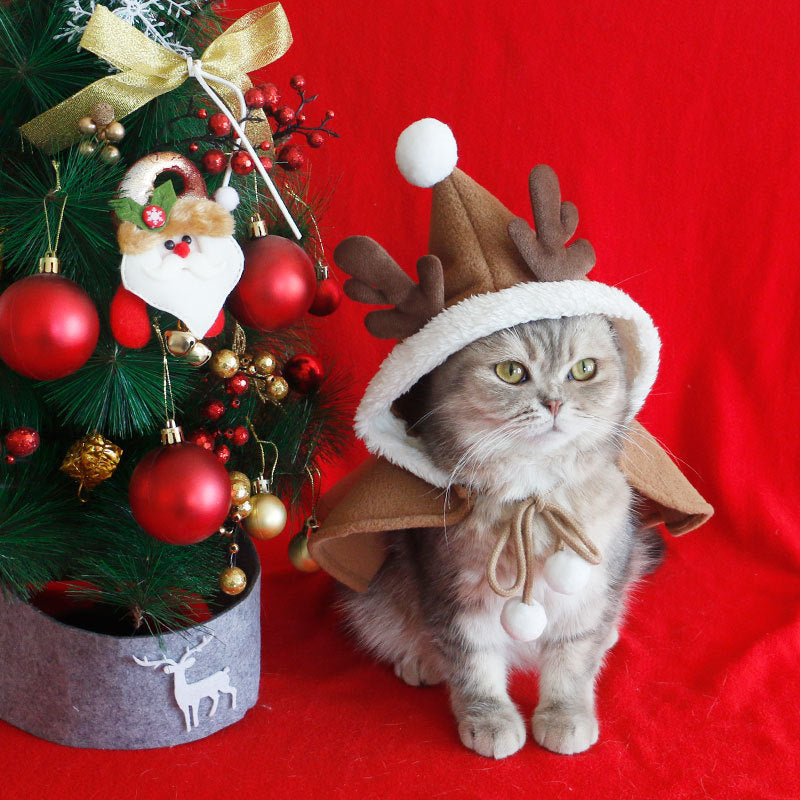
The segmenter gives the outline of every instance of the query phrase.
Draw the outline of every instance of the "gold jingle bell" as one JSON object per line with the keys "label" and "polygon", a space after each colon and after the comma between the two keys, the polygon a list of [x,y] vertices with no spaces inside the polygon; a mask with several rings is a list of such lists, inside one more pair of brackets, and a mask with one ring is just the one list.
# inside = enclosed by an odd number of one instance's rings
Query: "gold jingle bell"
{"label": "gold jingle bell", "polygon": [[209,368],[212,373],[218,377],[224,379],[232,377],[238,372],[240,364],[237,356],[231,349],[221,349],[213,353],[209,361]]}
{"label": "gold jingle bell", "polygon": [[240,594],[247,587],[247,578],[245,573],[240,567],[231,566],[222,570],[219,577],[219,585],[221,590],[226,594],[232,596]]}
{"label": "gold jingle bell", "polygon": [[286,508],[280,499],[272,493],[270,483],[262,477],[253,482],[252,510],[244,521],[244,526],[250,536],[256,539],[263,540],[271,539],[280,534],[286,526],[287,518],[287,512]]}
{"label": "gold jingle bell", "polygon": [[288,547],[288,553],[289,559],[293,566],[300,571],[310,573],[318,571],[320,567],[309,554],[308,543],[309,524],[307,521],[302,530],[293,536]]}

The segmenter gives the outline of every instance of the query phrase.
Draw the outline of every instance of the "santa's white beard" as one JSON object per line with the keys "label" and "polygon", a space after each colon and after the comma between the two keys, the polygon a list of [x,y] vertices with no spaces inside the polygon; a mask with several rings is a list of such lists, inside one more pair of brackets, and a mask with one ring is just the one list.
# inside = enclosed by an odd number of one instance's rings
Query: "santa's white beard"
{"label": "santa's white beard", "polygon": [[232,237],[192,236],[189,255],[182,257],[167,249],[161,243],[144,253],[133,255],[123,255],[121,267],[123,286],[152,306],[177,316],[196,337],[202,338],[214,323],[228,295],[237,284],[243,271],[244,257],[241,249]]}

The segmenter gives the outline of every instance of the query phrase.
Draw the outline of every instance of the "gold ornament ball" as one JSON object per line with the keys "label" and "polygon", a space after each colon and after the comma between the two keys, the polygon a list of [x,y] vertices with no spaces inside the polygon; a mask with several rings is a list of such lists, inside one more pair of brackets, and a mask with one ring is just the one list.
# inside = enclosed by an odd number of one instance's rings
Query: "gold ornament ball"
{"label": "gold ornament ball", "polygon": [[80,144],[78,148],[79,154],[87,157],[92,155],[96,152],[97,146],[92,142],[88,140],[83,140]]}
{"label": "gold ornament ball", "polygon": [[121,154],[118,148],[112,145],[106,145],[101,152],[100,157],[103,162],[107,164],[112,164],[120,160]]}
{"label": "gold ornament ball", "polygon": [[94,121],[89,117],[83,117],[78,120],[77,125],[79,130],[82,135],[94,135],[97,131],[97,127]]}
{"label": "gold ornament ball", "polygon": [[257,374],[263,376],[271,375],[274,371],[276,367],[276,361],[273,355],[266,351],[262,351],[257,354],[253,360],[253,364],[255,367]]}
{"label": "gold ornament ball", "polygon": [[229,475],[231,486],[231,501],[235,506],[250,498],[251,485],[249,479],[243,472],[233,471]]}
{"label": "gold ornament ball", "polygon": [[303,572],[314,572],[320,569],[319,565],[312,558],[309,553],[308,546],[308,538],[304,529],[293,537],[289,543],[288,552],[290,561],[295,568]]}
{"label": "gold ornament ball", "polygon": [[253,507],[252,499],[248,497],[243,501],[235,505],[232,509],[230,516],[232,520],[238,523],[247,518],[252,513]]}
{"label": "gold ornament ball", "polygon": [[282,377],[274,375],[270,375],[265,379],[266,385],[266,391],[271,398],[276,401],[281,401],[288,395],[289,389],[287,381]]}
{"label": "gold ornament ball", "polygon": [[245,572],[240,567],[227,567],[221,573],[219,579],[219,584],[220,588],[225,594],[233,596],[240,594],[246,588],[247,580]]}
{"label": "gold ornament ball", "polygon": [[287,522],[287,511],[281,500],[276,496],[270,493],[254,495],[251,499],[253,507],[251,512],[244,522],[244,526],[250,536],[256,539],[265,540],[273,538],[282,532]]}
{"label": "gold ornament ball", "polygon": [[124,126],[119,122],[116,121],[112,122],[105,128],[104,133],[106,139],[111,142],[120,142],[124,137],[126,132]]}
{"label": "gold ornament ball", "polygon": [[233,351],[228,349],[223,349],[215,351],[208,363],[210,371],[219,378],[227,379],[236,374],[239,369],[239,359]]}
{"label": "gold ornament ball", "polygon": [[108,103],[98,103],[93,108],[91,112],[91,120],[98,126],[106,126],[113,122],[115,115],[114,107]]}

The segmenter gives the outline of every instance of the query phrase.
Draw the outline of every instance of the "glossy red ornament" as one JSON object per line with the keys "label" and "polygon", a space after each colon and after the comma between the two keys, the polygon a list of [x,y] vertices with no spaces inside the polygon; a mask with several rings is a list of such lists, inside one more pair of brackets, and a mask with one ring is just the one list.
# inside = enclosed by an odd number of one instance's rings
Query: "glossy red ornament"
{"label": "glossy red ornament", "polygon": [[323,366],[319,359],[310,354],[297,354],[286,362],[283,368],[283,376],[294,391],[303,394],[311,392],[318,388],[324,376]]}
{"label": "glossy red ornament", "polygon": [[251,173],[255,167],[254,161],[248,152],[244,150],[238,150],[231,158],[231,165],[233,172],[239,175],[246,175]]}
{"label": "glossy red ornament", "polygon": [[186,438],[186,440],[203,448],[210,451],[214,449],[215,437],[208,431],[203,429],[199,429],[191,432]]}
{"label": "glossy red ornament", "polygon": [[273,83],[265,83],[258,87],[262,92],[264,96],[264,101],[263,108],[269,112],[273,112],[277,109],[281,99],[281,95],[277,86]]}
{"label": "glossy red ornament", "polygon": [[294,324],[307,312],[313,301],[316,290],[316,275],[313,265],[305,251],[291,240],[278,236],[270,235],[251,240],[243,245],[245,264],[241,279],[229,297],[229,307],[238,321],[243,325],[263,331],[285,328]]}
{"label": "glossy red ornament", "polygon": [[229,447],[224,444],[220,444],[214,449],[214,454],[217,458],[221,464],[226,464],[230,460],[231,452]]}
{"label": "glossy red ornament", "polygon": [[4,436],[4,442],[7,452],[13,456],[23,458],[33,454],[38,448],[40,444],[40,438],[39,434],[35,429],[28,427],[22,427],[11,431]]}
{"label": "glossy red ornament", "polygon": [[240,395],[247,391],[250,383],[248,377],[242,373],[238,373],[225,381],[226,390],[229,394],[236,395]]}
{"label": "glossy red ornament", "polygon": [[202,156],[201,163],[204,170],[211,174],[219,174],[226,168],[227,162],[225,154],[221,150],[213,149],[208,151]]}
{"label": "glossy red ornament", "polygon": [[155,538],[171,544],[194,544],[214,534],[224,522],[230,507],[230,482],[227,471],[214,454],[188,441],[177,444],[164,445],[148,453],[139,463],[133,473],[129,487],[130,508],[136,521],[146,532]]}
{"label": "glossy red ornament", "polygon": [[231,441],[235,446],[242,446],[249,441],[250,433],[248,429],[244,425],[240,425],[233,429]]}
{"label": "glossy red ornament", "polygon": [[245,102],[248,108],[263,108],[266,101],[265,93],[259,87],[253,87],[245,92],[244,95]]}
{"label": "glossy red ornament", "polygon": [[290,80],[290,86],[294,89],[298,91],[303,91],[306,85],[306,79],[301,75],[298,74],[293,76]]}
{"label": "glossy red ornament", "polygon": [[316,316],[325,316],[334,312],[340,304],[343,298],[343,291],[341,285],[334,278],[328,277],[318,281],[313,302],[309,310],[310,313]]}
{"label": "glossy red ornament", "polygon": [[216,136],[221,137],[227,136],[230,132],[231,128],[231,123],[227,116],[221,112],[218,112],[211,115],[208,119],[208,128],[210,132]]}
{"label": "glossy red ornament", "polygon": [[225,414],[225,405],[220,399],[212,399],[202,408],[201,412],[202,416],[211,421],[217,421]]}
{"label": "glossy red ornament", "polygon": [[324,134],[319,131],[313,131],[307,135],[307,141],[310,147],[315,148],[319,148],[323,146],[325,139]]}
{"label": "glossy red ornament", "polygon": [[295,171],[301,169],[305,163],[305,157],[301,149],[295,145],[286,145],[279,150],[277,156],[280,164],[286,171]]}
{"label": "glossy red ornament", "polygon": [[0,295],[0,357],[11,369],[24,376],[40,380],[52,380],[71,374],[84,365],[94,350],[99,336],[99,318],[94,305],[86,292],[76,284],[60,274],[38,273],[15,282]]}

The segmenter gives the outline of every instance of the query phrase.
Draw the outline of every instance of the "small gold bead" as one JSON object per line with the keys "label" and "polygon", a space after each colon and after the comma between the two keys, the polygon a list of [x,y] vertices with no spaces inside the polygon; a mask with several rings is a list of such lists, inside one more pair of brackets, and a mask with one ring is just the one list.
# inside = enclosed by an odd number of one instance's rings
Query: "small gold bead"
{"label": "small gold bead", "polygon": [[79,153],[84,156],[90,156],[95,153],[97,148],[96,144],[88,140],[83,140],[80,144],[78,148]]}
{"label": "small gold bead", "polygon": [[101,152],[100,157],[103,162],[107,164],[113,164],[119,160],[121,156],[119,149],[112,145],[106,145]]}
{"label": "small gold bead", "polygon": [[78,120],[77,125],[81,134],[87,136],[96,134],[97,127],[93,120],[89,117],[83,117]]}
{"label": "small gold bead", "polygon": [[240,548],[238,544],[234,543],[232,543],[229,548],[229,552],[232,554],[236,554],[239,552]]}
{"label": "small gold bead", "polygon": [[109,124],[104,130],[105,138],[111,142],[120,142],[124,137],[126,132],[124,127],[120,122],[114,121]]}
{"label": "small gold bead", "polygon": [[277,401],[281,401],[288,395],[289,389],[287,381],[283,377],[272,375],[266,377],[266,388],[267,392],[271,398]]}

